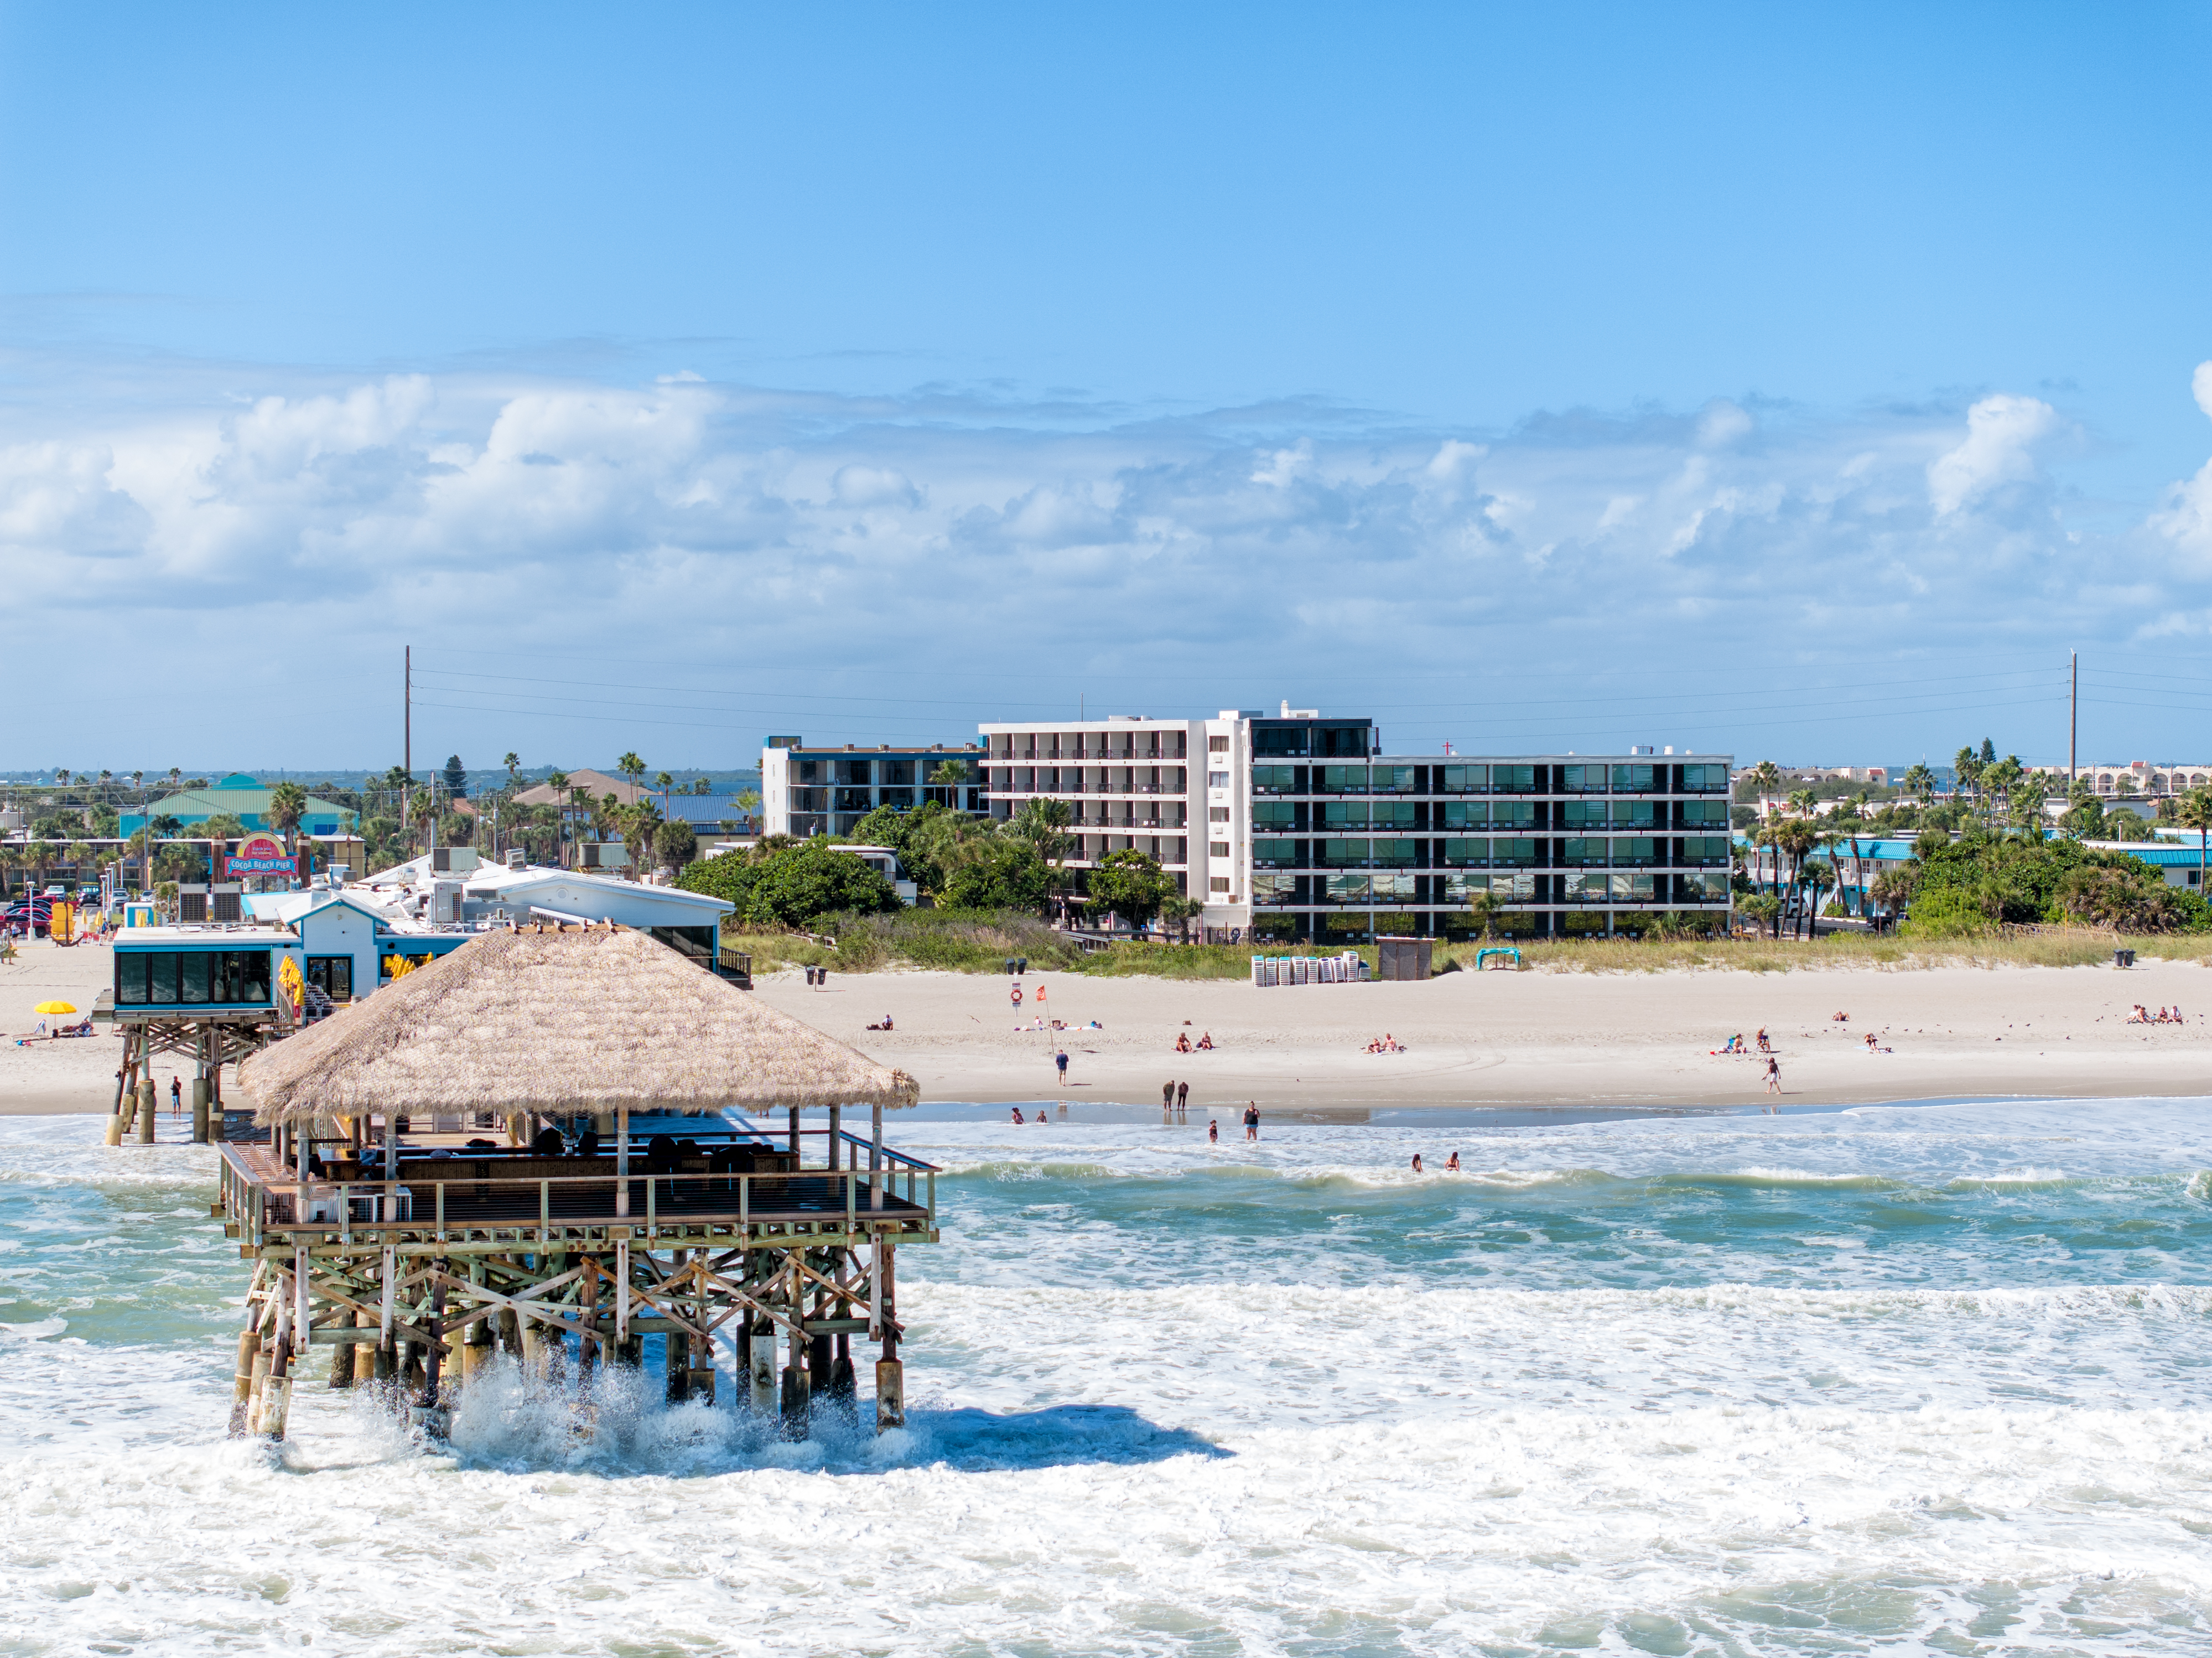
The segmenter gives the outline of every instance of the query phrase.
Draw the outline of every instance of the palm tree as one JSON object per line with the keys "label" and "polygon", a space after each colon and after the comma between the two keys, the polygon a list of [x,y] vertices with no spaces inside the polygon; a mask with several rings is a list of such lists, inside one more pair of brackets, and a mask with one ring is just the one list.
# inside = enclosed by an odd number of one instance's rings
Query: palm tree
{"label": "palm tree", "polygon": [[1778,789],[1781,780],[1779,768],[1771,760],[1763,760],[1749,770],[1748,776],[1756,791],[1761,819],[1765,816],[1765,807],[1768,797]]}
{"label": "palm tree", "polygon": [[968,762],[960,759],[948,759],[938,765],[930,774],[927,780],[932,785],[947,790],[945,804],[950,808],[958,810],[957,790],[968,781],[970,771]]}
{"label": "palm tree", "polygon": [[644,869],[653,856],[654,846],[665,820],[650,800],[641,800],[630,807],[613,807],[629,855],[628,879],[642,880]]}
{"label": "palm tree", "polygon": [[1905,773],[1902,780],[1905,789],[1918,799],[1923,810],[1931,803],[1936,792],[1936,780],[1934,773],[1923,763],[1915,762]]}
{"label": "palm tree", "polygon": [[616,760],[617,769],[630,784],[634,790],[639,786],[641,779],[647,769],[646,762],[633,751],[627,751]]}
{"label": "palm tree", "polygon": [[296,830],[308,806],[308,798],[304,789],[295,781],[285,780],[273,787],[266,813],[267,821],[284,837],[287,850],[297,854]]}
{"label": "palm tree", "polygon": [[1802,818],[1809,818],[1814,815],[1818,804],[1817,795],[1814,790],[1808,788],[1795,791],[1790,796],[1787,803],[1790,809]]}
{"label": "palm tree", "polygon": [[751,827],[757,827],[757,814],[762,803],[762,796],[758,791],[748,788],[737,796],[735,803]]}
{"label": "palm tree", "polygon": [[134,769],[131,775],[131,784],[133,793],[143,793],[143,770]]}
{"label": "palm tree", "polygon": [[2200,863],[2198,892],[2201,896],[2206,893],[2207,836],[2212,834],[2212,786],[2199,786],[2183,795],[2177,805],[2177,820],[2185,827],[2196,829],[2199,835]]}
{"label": "palm tree", "polygon": [[669,796],[674,786],[675,780],[671,773],[663,770],[656,774],[654,780],[654,787],[662,797],[662,811],[665,815],[667,809]]}
{"label": "palm tree", "polygon": [[510,793],[519,786],[520,759],[518,753],[509,751],[504,755],[501,763],[508,774]]}
{"label": "palm tree", "polygon": [[182,776],[181,768],[173,765],[167,772],[166,776],[168,786],[173,792],[179,786]]}

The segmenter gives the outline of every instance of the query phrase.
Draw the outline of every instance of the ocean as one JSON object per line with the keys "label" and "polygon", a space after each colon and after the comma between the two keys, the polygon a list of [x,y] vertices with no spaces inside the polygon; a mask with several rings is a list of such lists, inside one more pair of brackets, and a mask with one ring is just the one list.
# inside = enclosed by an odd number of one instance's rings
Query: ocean
{"label": "ocean", "polygon": [[939,1108],[898,1118],[897,1144],[939,1162],[945,1242],[900,1254],[911,1425],[880,1438],[828,1418],[813,1441],[786,1444],[739,1409],[661,1406],[657,1374],[603,1391],[592,1432],[503,1372],[465,1400],[448,1447],[418,1444],[364,1399],[303,1382],[282,1447],[225,1437],[243,1267],[208,1212],[214,1154],[185,1145],[105,1149],[97,1117],[0,1121],[0,1653],[701,1654],[2206,1654],[2212,1637],[2212,1111],[2185,1100],[1983,1102],[1583,1121],[1419,1117],[1352,1126],[1267,1121],[1256,1145],[1224,1111],[1222,1135],[1095,1107],[1016,1128],[1003,1110]]}

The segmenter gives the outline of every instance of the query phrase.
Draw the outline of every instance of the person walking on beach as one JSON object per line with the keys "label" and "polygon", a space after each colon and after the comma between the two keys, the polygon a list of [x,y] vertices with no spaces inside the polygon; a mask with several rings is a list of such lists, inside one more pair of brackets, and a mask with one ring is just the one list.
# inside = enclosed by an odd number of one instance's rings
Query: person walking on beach
{"label": "person walking on beach", "polygon": [[1179,1114],[1186,1109],[1188,1090],[1188,1084],[1186,1080],[1177,1083],[1176,1094],[1176,1109]]}
{"label": "person walking on beach", "polygon": [[1065,1088],[1069,1064],[1069,1057],[1064,1048],[1056,1054],[1055,1061],[1060,1084]]}
{"label": "person walking on beach", "polygon": [[1248,1141],[1257,1141],[1259,1138],[1260,1114],[1256,1107],[1256,1102],[1249,1102],[1243,1119]]}
{"label": "person walking on beach", "polygon": [[173,1073],[170,1088],[172,1111],[173,1117],[179,1115],[181,1110],[181,1088],[180,1078],[176,1073]]}
{"label": "person walking on beach", "polygon": [[1164,1115],[1172,1110],[1175,1090],[1175,1083],[1170,1079],[1164,1084],[1163,1094],[1163,1105]]}
{"label": "person walking on beach", "polygon": [[[1770,1056],[1765,1071],[1765,1088],[1769,1094],[1778,1096],[1782,1093],[1778,1060]],[[1766,1108],[1768,1114],[1773,1114],[1773,1108],[1771,1105]]]}

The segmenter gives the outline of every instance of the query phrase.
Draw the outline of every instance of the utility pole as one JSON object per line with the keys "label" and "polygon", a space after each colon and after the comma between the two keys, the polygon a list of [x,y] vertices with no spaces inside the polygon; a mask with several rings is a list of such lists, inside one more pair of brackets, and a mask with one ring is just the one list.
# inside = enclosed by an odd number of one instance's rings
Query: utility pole
{"label": "utility pole", "polygon": [[2069,656],[2069,791],[2076,778],[2076,740],[2078,730],[2078,652],[2070,652]]}

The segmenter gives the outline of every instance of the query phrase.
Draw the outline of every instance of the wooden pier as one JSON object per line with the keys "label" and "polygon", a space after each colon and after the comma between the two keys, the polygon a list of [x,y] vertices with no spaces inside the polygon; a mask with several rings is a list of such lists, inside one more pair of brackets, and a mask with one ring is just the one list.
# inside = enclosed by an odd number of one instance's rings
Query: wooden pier
{"label": "wooden pier", "polygon": [[[716,1402],[714,1352],[727,1339],[739,1407],[776,1412],[786,1434],[803,1437],[817,1408],[859,1412],[854,1339],[872,1345],[878,1430],[904,1422],[896,1261],[899,1244],[936,1242],[935,1168],[884,1145],[883,1111],[914,1102],[913,1080],[761,1004],[639,932],[594,927],[494,932],[246,1062],[237,1077],[269,1139],[223,1145],[219,1214],[252,1271],[238,1351],[232,1431],[282,1438],[301,1363],[312,1346],[331,1349],[331,1386],[375,1385],[431,1432],[443,1431],[459,1389],[502,1354],[542,1384],[588,1392],[601,1365],[640,1363],[645,1336],[664,1336],[667,1398]],[[799,1109],[823,1105],[830,1127],[803,1130]],[[842,1127],[850,1107],[870,1112],[866,1136]],[[753,1118],[787,1111],[787,1124],[764,1129]]]}

